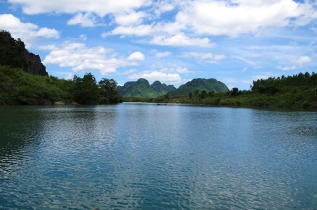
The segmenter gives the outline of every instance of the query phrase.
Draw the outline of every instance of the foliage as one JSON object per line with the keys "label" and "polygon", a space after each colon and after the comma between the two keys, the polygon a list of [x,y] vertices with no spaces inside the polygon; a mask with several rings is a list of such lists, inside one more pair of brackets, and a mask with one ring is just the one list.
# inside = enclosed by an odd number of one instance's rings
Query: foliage
{"label": "foliage", "polygon": [[265,80],[261,79],[253,82],[252,91],[253,92],[263,93],[268,94],[272,94],[289,92],[291,90],[298,89],[302,89],[302,90],[311,88],[317,86],[317,74],[313,72],[312,74],[311,74],[307,72],[305,74],[301,73],[297,75],[290,76],[286,77],[285,76],[274,78],[271,77]]}
{"label": "foliage", "polygon": [[10,33],[5,31],[0,31],[0,44],[1,42],[0,49],[0,65],[4,65],[12,67],[19,67],[21,68],[26,65],[25,54],[26,50],[24,44],[20,39],[16,40],[12,38]]}
{"label": "foliage", "polygon": [[[233,106],[256,107],[299,109],[304,109],[317,110],[317,74],[313,73],[312,74],[306,73],[286,77],[270,78],[266,80],[258,80],[253,82],[252,90],[248,91],[239,91],[238,88],[234,88],[230,91],[218,93],[211,91],[210,92],[195,90],[189,93],[187,97],[175,97],[166,98],[162,97],[149,99],[146,100],[147,102],[164,103],[185,103],[218,106]],[[137,98],[138,101],[146,101],[143,99]],[[130,101],[134,101],[131,98]]]}
{"label": "foliage", "polygon": [[215,79],[203,79],[199,78],[197,79],[192,79],[194,80],[188,82],[185,84],[180,86],[177,90],[171,91],[169,92],[170,96],[174,96],[172,97],[179,96],[188,96],[190,92],[195,94],[193,95],[197,95],[197,91],[199,92],[203,90],[207,91],[207,92],[211,91],[218,92],[225,92],[229,90],[225,84]]}
{"label": "foliage", "polygon": [[97,83],[96,85],[96,80],[94,76],[90,73],[88,73],[82,78],[75,76],[74,75],[73,81],[74,85],[72,86],[74,87],[73,92],[74,97],[75,101],[81,104],[96,104],[98,100],[99,92],[98,94],[99,90]]}
{"label": "foliage", "polygon": [[106,104],[109,103],[115,103],[122,102],[122,99],[120,95],[119,95],[117,83],[116,81],[112,79],[107,79],[105,78],[98,82],[100,90],[99,95],[100,95],[99,102],[102,103]]}
{"label": "foliage", "polygon": [[67,86],[67,81],[58,79],[54,77],[32,75],[25,72],[19,68],[11,68],[4,66],[0,66],[0,104],[50,104],[55,101],[67,100],[70,96],[66,90]]}
{"label": "foliage", "polygon": [[167,94],[169,91],[177,89],[174,86],[170,85],[162,84],[161,82],[157,81],[150,85],[148,81],[142,78],[134,82],[128,82],[119,88],[119,91],[120,95],[127,97],[158,97]]}
{"label": "foliage", "polygon": [[45,76],[47,76],[46,67],[41,63],[40,58],[39,56],[29,52],[28,51],[25,47],[25,44],[18,38],[16,41],[13,37],[12,38],[10,33],[6,31],[0,31],[0,65],[3,65],[8,66],[14,68],[21,68],[25,71],[29,73]]}
{"label": "foliage", "polygon": [[19,68],[12,68],[5,66],[0,66],[0,105],[12,105],[27,104],[31,105],[46,104],[51,104],[57,101],[62,101],[68,103],[75,102],[81,104],[100,104],[117,103],[121,102],[121,98],[118,93],[117,88],[117,84],[114,80],[102,79],[97,86],[96,80],[92,74],[88,73],[82,78],[75,76],[73,80],[69,80],[59,79],[55,77],[32,75],[25,72]]}

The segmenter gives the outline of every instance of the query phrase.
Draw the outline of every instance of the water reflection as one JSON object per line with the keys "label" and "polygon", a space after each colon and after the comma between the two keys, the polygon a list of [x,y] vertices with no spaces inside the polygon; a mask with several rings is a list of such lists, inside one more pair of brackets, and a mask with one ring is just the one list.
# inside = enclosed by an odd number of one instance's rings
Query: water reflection
{"label": "water reflection", "polygon": [[311,208],[316,206],[317,186],[317,170],[316,113],[302,112],[285,112],[245,109],[199,107],[176,105],[158,106],[154,104],[128,104],[113,106],[15,107],[0,107],[1,121],[0,137],[1,141],[0,150],[1,166],[0,208],[76,208],[81,209],[97,207],[102,209],[109,208],[183,208],[187,209],[216,208],[276,208]]}

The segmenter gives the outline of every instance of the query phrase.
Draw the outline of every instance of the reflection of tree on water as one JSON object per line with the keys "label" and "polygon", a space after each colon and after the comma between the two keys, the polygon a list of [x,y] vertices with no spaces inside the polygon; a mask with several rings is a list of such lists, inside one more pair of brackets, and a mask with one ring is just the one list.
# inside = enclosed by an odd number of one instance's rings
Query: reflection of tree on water
{"label": "reflection of tree on water", "polygon": [[8,172],[6,166],[10,165],[14,163],[23,158],[25,151],[26,153],[25,147],[26,148],[31,144],[37,143],[38,138],[36,137],[40,132],[42,128],[40,117],[40,113],[29,109],[25,107],[1,107],[0,112],[1,119],[0,124],[0,169]]}

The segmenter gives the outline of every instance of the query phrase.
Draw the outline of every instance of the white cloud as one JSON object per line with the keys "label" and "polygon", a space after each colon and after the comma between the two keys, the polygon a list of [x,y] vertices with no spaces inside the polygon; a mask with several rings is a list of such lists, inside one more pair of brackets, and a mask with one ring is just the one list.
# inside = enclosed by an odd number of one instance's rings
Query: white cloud
{"label": "white cloud", "polygon": [[277,68],[277,69],[285,71],[294,70],[298,67],[294,65],[290,66],[283,66],[279,65],[275,67]]}
{"label": "white cloud", "polygon": [[54,45],[45,45],[43,46],[42,46],[37,47],[41,50],[54,50],[59,49]]}
{"label": "white cloud", "polygon": [[87,39],[87,36],[84,34],[82,34],[78,37],[84,41],[88,40]]}
{"label": "white cloud", "polygon": [[40,27],[40,31],[39,29],[35,34],[36,37],[51,38],[58,39],[59,37],[59,33],[58,31],[54,29],[50,29],[45,27],[41,28]]}
{"label": "white cloud", "polygon": [[69,25],[81,25],[81,27],[93,27],[97,25],[96,20],[96,19],[92,14],[88,13],[84,14],[80,13],[78,13],[71,19],[66,23]]}
{"label": "white cloud", "polygon": [[69,73],[63,78],[66,80],[70,80],[74,78],[74,74],[70,73]]}
{"label": "white cloud", "polygon": [[131,79],[145,78],[146,79],[152,82],[158,80],[162,82],[173,83],[180,83],[182,80],[179,74],[175,73],[166,73],[157,71],[154,71],[150,72],[146,72],[142,74],[134,74],[129,77]]}
{"label": "white cloud", "polygon": [[275,65],[279,65],[284,66],[293,65],[294,60],[300,57],[300,53],[306,50],[308,46],[292,45],[259,45],[257,46],[237,47],[229,49],[234,55],[233,57],[246,63],[254,68],[265,67],[271,64]]}
{"label": "white cloud", "polygon": [[163,52],[157,52],[154,54],[158,57],[166,57],[171,55],[171,52],[167,51]]}
{"label": "white cloud", "polygon": [[[110,14],[114,19],[117,26],[113,31],[104,34],[136,35],[136,36],[156,35],[165,36],[164,41],[169,34],[169,38],[186,32],[186,36],[194,37],[199,40],[202,35],[225,35],[234,37],[244,33],[257,33],[259,30],[272,27],[299,26],[305,25],[317,18],[316,4],[311,0],[300,1],[290,0],[223,0],[219,1],[213,0],[175,0],[171,1],[165,0],[156,1],[150,0],[122,0],[118,1],[110,0],[91,0],[87,1],[81,0],[55,0],[51,2],[35,0],[8,0],[9,3],[21,6],[24,14],[42,14],[46,13],[67,14],[76,14],[73,18],[67,22],[70,24],[79,24],[85,27],[91,27],[96,25],[96,16],[102,18]],[[170,22],[164,22],[160,17],[161,14],[172,10],[176,11],[169,18]],[[150,25],[140,25],[144,20]]]}
{"label": "white cloud", "polygon": [[138,26],[120,26],[115,28],[112,32],[108,33],[107,32],[102,35],[103,37],[106,35],[112,34],[113,35],[130,35],[141,36],[145,36],[150,35],[153,31],[152,32],[153,27],[150,25],[140,25]]}
{"label": "white cloud", "polygon": [[182,24],[175,22],[162,23],[158,22],[158,23],[147,24],[143,24],[135,26],[120,26],[116,27],[113,31],[107,33],[107,34],[116,35],[126,35],[145,36],[150,35],[152,36],[156,34],[163,34],[168,35],[168,34],[172,35],[180,32],[180,30],[185,29],[183,24]]}
{"label": "white cloud", "polygon": [[219,61],[225,58],[227,56],[220,54],[205,53],[195,52],[185,52],[183,55],[183,57],[194,58],[194,59],[207,62],[212,63]]}
{"label": "white cloud", "polygon": [[191,73],[186,67],[182,68],[183,67],[177,67],[175,71],[178,73]]}
{"label": "white cloud", "polygon": [[16,4],[21,6],[24,13],[30,15],[34,14],[53,13],[59,13],[74,14],[79,12],[90,13],[94,13],[101,17],[103,17],[108,14],[115,13],[121,13],[130,12],[131,10],[139,8],[148,4],[148,0],[122,0],[118,1],[106,0],[79,0],[81,1],[75,0],[59,0],[47,1],[41,0],[43,1],[35,0],[8,0],[9,3]]}
{"label": "white cloud", "polygon": [[302,56],[300,57],[296,60],[294,62],[295,65],[300,66],[301,66],[310,62],[311,61],[311,57],[307,56]]}
{"label": "white cloud", "polygon": [[234,37],[243,33],[256,32],[261,28],[270,27],[283,27],[293,24],[292,19],[302,18],[304,16],[309,18],[311,6],[297,3],[292,0],[243,0],[221,1],[214,1],[198,0],[196,1],[189,1],[183,9],[176,15],[176,22],[185,24],[195,32],[198,34],[211,35],[226,35]]}
{"label": "white cloud", "polygon": [[193,73],[193,71],[189,71],[188,68],[184,67],[176,66],[178,67],[164,67],[157,71],[160,71],[158,72],[174,73],[184,74],[185,73]]}
{"label": "white cloud", "polygon": [[79,43],[72,43],[66,42],[59,48],[52,50],[46,57],[43,63],[47,65],[48,64],[56,64],[62,67],[71,67],[73,71],[95,70],[99,70],[101,75],[105,75],[112,72],[116,72],[117,68],[126,66],[134,64],[122,58],[116,58],[114,53],[109,49],[99,46],[90,48],[85,46],[85,44]]}
{"label": "white cloud", "polygon": [[149,42],[152,44],[167,46],[190,46],[207,47],[211,47],[214,45],[212,44],[211,44],[208,38],[191,38],[187,36],[183,33],[181,33],[174,35],[170,36],[158,35],[160,36],[156,36]]}
{"label": "white cloud", "polygon": [[263,72],[263,74],[259,75],[252,76],[245,79],[235,78],[222,78],[221,81],[225,83],[227,85],[229,89],[231,89],[240,85],[241,84],[249,84],[249,85],[253,84],[253,81],[255,81],[259,79],[269,79],[267,78],[272,77],[276,76],[269,72]]}
{"label": "white cloud", "polygon": [[118,75],[129,75],[138,71],[135,69],[131,69],[123,72],[118,73]]}
{"label": "white cloud", "polygon": [[132,13],[124,14],[120,14],[115,16],[115,20],[117,24],[122,25],[131,25],[140,24],[142,22],[142,18],[145,17],[145,13],[143,12],[130,12]]}
{"label": "white cloud", "polygon": [[307,56],[302,56],[297,59],[293,60],[292,63],[294,65],[288,66],[282,66],[280,65],[275,68],[285,71],[292,70],[296,70],[294,69],[300,68],[309,63],[310,63],[311,59],[311,57]]}
{"label": "white cloud", "polygon": [[171,11],[176,8],[175,7],[177,2],[178,1],[172,1],[164,0],[160,0],[162,1],[153,2],[153,7],[155,14],[159,16],[160,15],[163,13]]}
{"label": "white cloud", "polygon": [[144,54],[143,54],[140,52],[135,52],[131,54],[128,58],[128,60],[133,61],[143,61],[145,58]]}
{"label": "white cloud", "polygon": [[16,17],[11,14],[1,14],[0,17],[0,26],[2,30],[6,30],[9,31],[14,38],[20,38],[25,42],[27,46],[30,46],[35,39],[38,38],[51,38],[58,39],[59,37],[59,33],[57,30],[44,27],[42,28],[32,23],[27,23],[21,22],[19,18]]}

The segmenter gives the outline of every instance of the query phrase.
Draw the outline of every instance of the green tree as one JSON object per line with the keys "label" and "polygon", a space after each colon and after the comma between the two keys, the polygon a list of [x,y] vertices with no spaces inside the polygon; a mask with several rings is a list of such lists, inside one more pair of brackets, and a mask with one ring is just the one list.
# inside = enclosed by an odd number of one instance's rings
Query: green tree
{"label": "green tree", "polygon": [[200,94],[199,95],[200,99],[203,99],[207,97],[208,95],[206,91],[207,90],[202,90]]}
{"label": "green tree", "polygon": [[118,92],[117,82],[115,81],[116,80],[103,78],[103,79],[99,81],[98,86],[99,84],[99,94],[100,92],[99,99],[99,103],[107,104],[108,103],[118,103],[122,101],[121,97]]}
{"label": "green tree", "polygon": [[96,79],[95,78],[91,73],[86,73],[83,78],[81,78],[76,76],[75,75],[73,79],[74,85],[74,91],[73,89],[74,97],[75,101],[81,104],[96,104],[98,100],[99,94],[99,89],[96,83]]}
{"label": "green tree", "polygon": [[199,94],[199,90],[195,90],[194,93],[194,94],[196,98]]}
{"label": "green tree", "polygon": [[215,96],[215,92],[214,91],[210,91],[208,94],[209,97],[211,97]]}
{"label": "green tree", "polygon": [[231,94],[232,96],[236,96],[240,93],[239,92],[238,88],[234,87],[235,88],[232,88]]}

